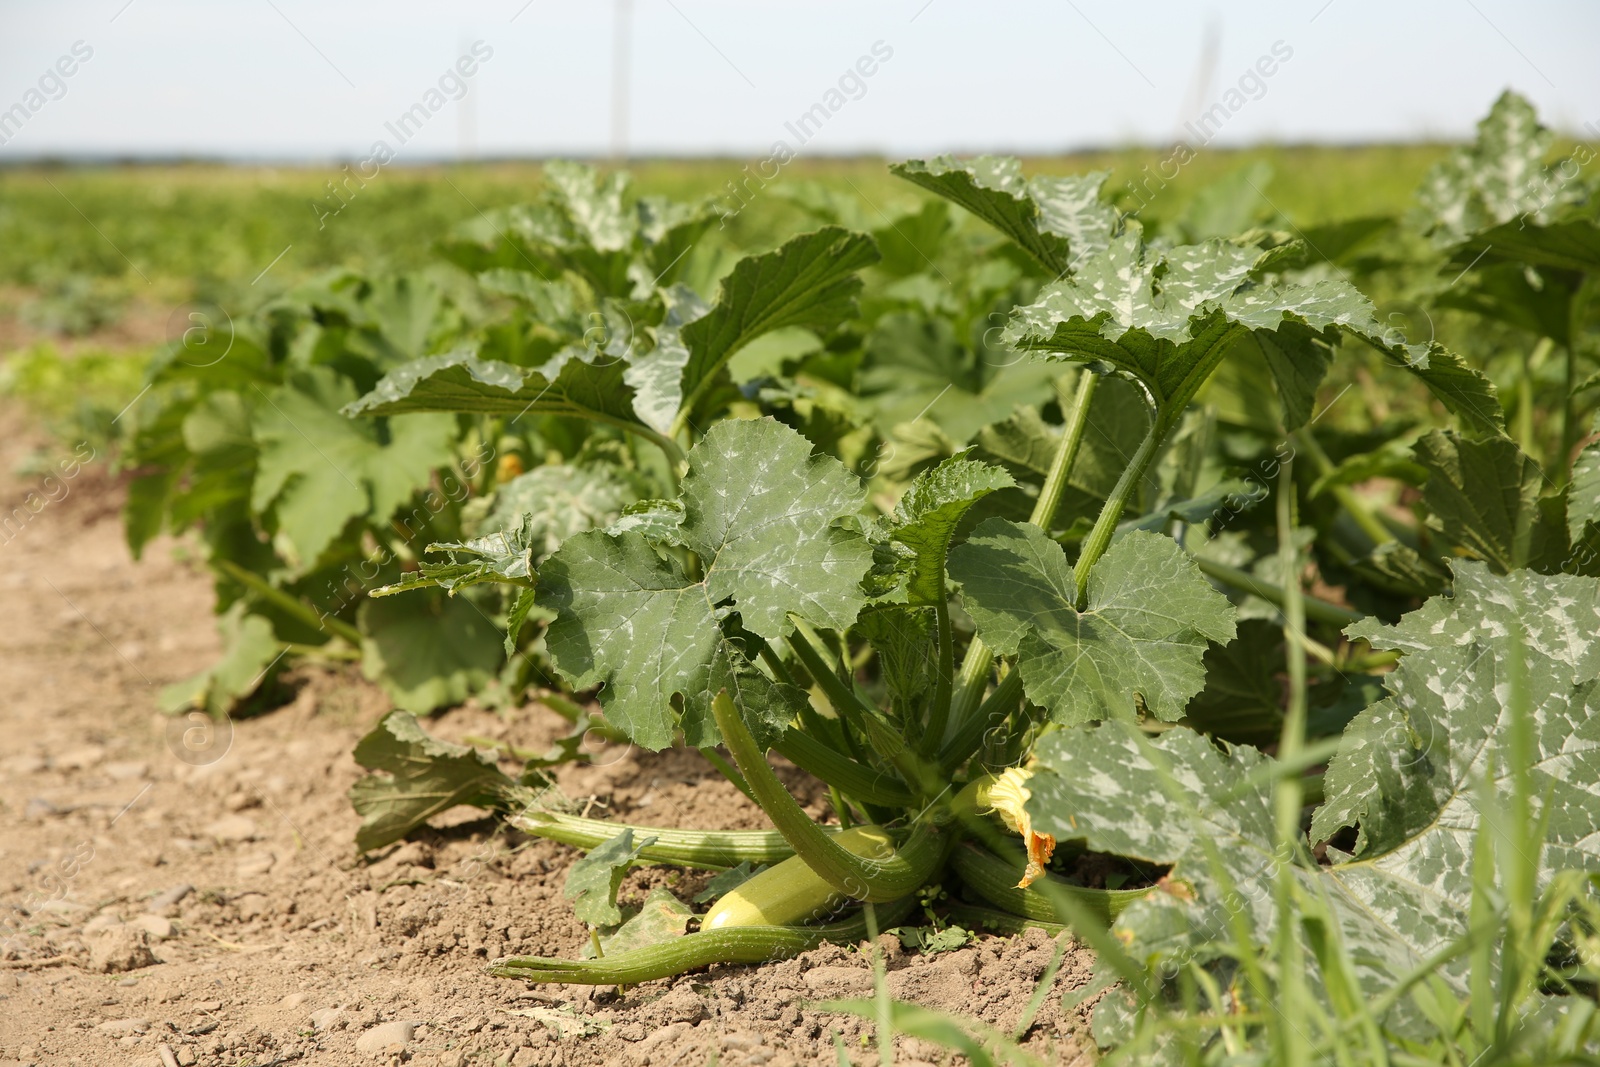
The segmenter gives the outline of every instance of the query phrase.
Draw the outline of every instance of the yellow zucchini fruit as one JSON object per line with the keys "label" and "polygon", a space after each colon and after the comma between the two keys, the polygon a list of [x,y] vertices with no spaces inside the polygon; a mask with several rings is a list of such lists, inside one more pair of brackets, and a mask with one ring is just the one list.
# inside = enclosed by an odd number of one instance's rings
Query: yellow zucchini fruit
{"label": "yellow zucchini fruit", "polygon": [[[700,929],[705,930],[755,926],[789,926],[828,916],[847,899],[812,869],[801,856],[793,856],[754,876],[722,896],[704,918]],[[890,834],[879,826],[863,825],[836,833],[831,839],[849,852],[862,857],[886,859],[893,854],[895,843]]]}

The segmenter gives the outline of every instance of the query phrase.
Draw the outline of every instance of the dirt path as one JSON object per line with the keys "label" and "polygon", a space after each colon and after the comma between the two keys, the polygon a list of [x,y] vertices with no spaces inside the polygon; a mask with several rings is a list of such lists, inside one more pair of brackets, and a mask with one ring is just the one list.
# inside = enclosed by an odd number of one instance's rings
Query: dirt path
{"label": "dirt path", "polygon": [[[198,671],[217,655],[209,583],[177,541],[161,540],[135,565],[120,539],[121,488],[100,463],[86,468],[22,527],[0,532],[0,880],[0,1064],[226,1065],[415,1063],[448,1065],[836,1063],[835,1030],[857,1066],[878,1062],[864,1023],[807,1008],[806,1002],[866,994],[872,981],[864,953],[836,946],[764,968],[727,967],[626,991],[526,986],[484,975],[484,961],[506,953],[576,955],[586,937],[561,895],[570,849],[501,832],[469,814],[364,861],[352,849],[355,819],[344,794],[359,773],[348,752],[387,705],[355,672],[297,671],[290,704],[207,739],[156,710],[159,687]],[[601,767],[564,770],[561,788],[605,811],[658,825],[763,827],[762,815],[693,754],[612,752]],[[1054,948],[1038,933],[934,956],[906,955],[889,936],[890,986],[899,997],[1015,1027]],[[1089,1061],[1080,1015],[1063,1015],[1059,994],[1087,981],[1090,957],[1073,947],[1027,1038],[1030,1049],[1050,1062]],[[73,452],[47,440],[13,407],[0,408],[0,517],[41,483],[15,471],[37,449],[53,465]],[[500,715],[469,708],[450,713],[430,727],[446,737],[483,733],[539,749],[564,722],[533,706]],[[636,901],[657,884],[690,895],[704,877],[658,869],[633,872],[622,895]],[[947,1061],[933,1045],[901,1040],[898,1063]]]}

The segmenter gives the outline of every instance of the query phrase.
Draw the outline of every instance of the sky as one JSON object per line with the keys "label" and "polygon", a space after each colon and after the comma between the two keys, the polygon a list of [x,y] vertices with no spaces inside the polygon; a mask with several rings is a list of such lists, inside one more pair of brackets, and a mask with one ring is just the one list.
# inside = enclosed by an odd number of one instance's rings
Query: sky
{"label": "sky", "polygon": [[767,0],[462,0],[448,4],[397,0],[0,0],[0,163],[42,156],[197,157],[315,161],[370,158],[379,141],[402,162],[513,156],[706,155],[764,158],[781,139],[795,153],[917,155],[946,151],[1046,152],[1195,140],[1183,124],[1208,111],[1216,144],[1464,139],[1498,93],[1510,86],[1533,100],[1547,125],[1600,139],[1600,4],[1573,0],[1288,0],[1223,3],[984,0]]}

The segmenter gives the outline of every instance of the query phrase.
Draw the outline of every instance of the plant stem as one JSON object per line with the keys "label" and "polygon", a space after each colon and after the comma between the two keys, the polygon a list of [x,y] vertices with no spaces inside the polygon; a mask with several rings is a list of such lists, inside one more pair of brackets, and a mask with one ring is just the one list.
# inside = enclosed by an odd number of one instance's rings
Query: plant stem
{"label": "plant stem", "polygon": [[[1240,570],[1199,556],[1191,556],[1203,573],[1237,589],[1257,596],[1281,607],[1285,603],[1286,593],[1283,587]],[[1343,628],[1366,617],[1362,614],[1321,599],[1302,595],[1301,599],[1306,617]]]}
{"label": "plant stem", "polygon": [[[934,755],[942,744],[949,723],[952,699],[952,675],[955,671],[954,640],[947,599],[942,594],[933,605],[937,640],[937,648],[934,673],[935,688],[924,733],[919,747],[924,755]],[[976,646],[980,643],[975,637],[972,645]]]}
{"label": "plant stem", "polygon": [[905,785],[887,773],[876,770],[835,751],[822,741],[801,730],[788,729],[774,745],[776,751],[797,766],[856,800],[896,808],[905,808],[914,804],[916,798]]}
{"label": "plant stem", "polygon": [[951,863],[965,885],[991,904],[1015,915],[1046,922],[1061,922],[1063,917],[1051,898],[1058,894],[1069,897],[1083,909],[1108,925],[1132,902],[1148,895],[1152,889],[1112,890],[1096,889],[1073,885],[1049,872],[1033,884],[1048,886],[1048,891],[1035,888],[1016,888],[1024,869],[1023,864],[1010,862],[969,841],[952,852]]}
{"label": "plant stem", "polygon": [[[1555,346],[1554,340],[1547,336],[1540,338],[1531,352],[1524,357],[1523,383],[1518,395],[1516,420],[1517,442],[1522,451],[1531,457],[1538,454],[1537,436],[1534,426],[1534,377]],[[1570,393],[1571,384],[1570,379],[1567,386]]]}
{"label": "plant stem", "polygon": [[593,848],[632,828],[637,838],[654,837],[655,841],[641,850],[640,859],[703,868],[720,869],[736,866],[741,862],[777,863],[794,854],[782,835],[772,831],[700,831],[638,826],[530,808],[512,815],[510,824],[525,833],[583,849]]}
{"label": "plant stem", "polygon": [[326,631],[359,649],[362,639],[360,631],[355,627],[331,615],[321,614],[300,599],[272,585],[264,579],[230,560],[214,558],[212,566],[230,578],[301,621],[316,629]]}
{"label": "plant stem", "polygon": [[[1293,478],[1293,456],[1283,462],[1279,477],[1276,511],[1280,561],[1284,575],[1283,627],[1289,685],[1288,702],[1279,744],[1278,758],[1293,763],[1303,745],[1307,710],[1307,669],[1305,649],[1301,646],[1306,622],[1300,587],[1300,555],[1295,541],[1297,492]],[[1292,864],[1304,846],[1300,827],[1304,795],[1299,775],[1285,775],[1274,784],[1275,835],[1278,846],[1274,884],[1277,921],[1276,933],[1280,994],[1291,1005],[1306,994],[1294,892]],[[1300,1063],[1305,1059],[1283,1028],[1274,1033],[1279,1047],[1278,1063]]]}
{"label": "plant stem", "polygon": [[709,763],[742,793],[755,803],[756,799],[749,786],[737,769],[711,747],[703,747],[698,750]]}
{"label": "plant stem", "polygon": [[[1099,375],[1084,368],[1080,375],[1071,413],[1062,431],[1062,436],[1028,521],[1049,533],[1080,448]],[[989,681],[993,656],[981,639],[974,638],[966,652],[951,699],[949,721],[961,727],[977,706]],[[943,744],[942,729],[935,739]],[[953,657],[940,660],[941,664],[952,662]]]}
{"label": "plant stem", "polygon": [[979,747],[985,734],[998,720],[1003,721],[1015,708],[1023,690],[1019,669],[1011,669],[971,717],[967,719],[938,756],[941,769],[948,772],[969,758]]}
{"label": "plant stem", "polygon": [[[1359,498],[1349,486],[1340,485],[1329,487],[1335,499],[1373,543],[1374,547],[1397,540],[1396,536],[1371,509],[1368,505]],[[1294,441],[1312,462],[1318,477],[1325,475],[1334,469],[1334,465],[1308,428],[1303,428],[1292,435]]]}
{"label": "plant stem", "polygon": [[[511,957],[496,961],[489,970],[494,975],[528,981],[602,985],[634,985],[671,976],[715,963],[760,964],[793,957],[828,942],[847,945],[860,941],[867,932],[865,917],[859,913],[847,920],[817,927],[729,927],[697,932],[643,948],[614,953],[602,960],[566,960],[535,957]],[[880,907],[876,916],[881,926],[892,927],[906,918],[915,908],[916,898],[909,897]]]}
{"label": "plant stem", "polygon": [[1168,420],[1158,411],[1152,425],[1105,502],[1090,533],[1084,540],[1074,572],[1074,582],[1079,611],[1084,609],[1089,573],[1107,549],[1129,499],[1133,496],[1166,435]]}
{"label": "plant stem", "polygon": [[942,835],[927,821],[918,822],[909,839],[887,857],[872,858],[855,855],[833,841],[830,834],[811,820],[767,764],[765,754],[749,732],[736,705],[724,689],[712,700],[713,713],[726,745],[774,826],[817,874],[842,893],[867,902],[894,901],[918,889],[927,881],[943,856]]}
{"label": "plant stem", "polygon": [[1557,486],[1565,486],[1569,480],[1572,453],[1578,438],[1574,392],[1577,385],[1577,358],[1578,341],[1581,336],[1589,302],[1595,287],[1594,275],[1585,274],[1570,302],[1566,349],[1565,382],[1562,416],[1561,442],[1556,477]]}

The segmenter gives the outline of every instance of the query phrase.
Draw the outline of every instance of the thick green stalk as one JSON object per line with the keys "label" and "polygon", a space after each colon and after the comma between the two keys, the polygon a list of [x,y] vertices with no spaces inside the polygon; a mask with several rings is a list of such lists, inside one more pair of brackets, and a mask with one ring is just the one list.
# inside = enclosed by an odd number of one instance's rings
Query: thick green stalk
{"label": "thick green stalk", "polygon": [[639,826],[533,809],[512,815],[510,824],[525,833],[583,849],[592,849],[631,828],[637,840],[653,836],[655,841],[641,850],[640,857],[648,861],[715,869],[729,868],[746,861],[753,863],[776,863],[793,855],[793,850],[781,834],[774,831],[703,831]]}
{"label": "thick green stalk", "polygon": [[938,756],[941,769],[947,772],[958,766],[977,751],[985,734],[1014,711],[1023,690],[1019,669],[1012,669],[999,683],[971,717],[967,719]]}
{"label": "thick green stalk", "polygon": [[[1359,498],[1349,486],[1340,485],[1329,488],[1336,501],[1373,543],[1374,547],[1398,540],[1394,534],[1371,509],[1368,505]],[[1294,441],[1311,461],[1319,477],[1324,476],[1335,466],[1307,427],[1292,435]]]}
{"label": "thick green stalk", "polygon": [[751,735],[731,697],[723,690],[712,702],[713,713],[727,747],[770,819],[795,851],[827,882],[846,895],[868,902],[894,901],[922,887],[943,858],[942,834],[927,821],[919,822],[908,840],[897,850],[883,858],[869,858],[855,855],[833,842],[829,833],[811,820],[766,763],[765,754]]}
{"label": "thick green stalk", "polygon": [[[1239,590],[1252,594],[1280,606],[1285,603],[1286,593],[1284,587],[1260,578],[1242,570],[1198,556],[1192,556],[1199,569],[1205,574]],[[1304,615],[1317,621],[1343,627],[1362,620],[1365,616],[1350,609],[1317,598],[1301,595]]]}
{"label": "thick green stalk", "polygon": [[1554,349],[1555,343],[1551,337],[1541,337],[1531,352],[1524,357],[1523,381],[1518,392],[1515,425],[1517,442],[1522,451],[1529,456],[1536,456],[1539,452],[1535,427],[1534,382],[1536,373]]}
{"label": "thick green stalk", "polygon": [[[1064,895],[1096,918],[1109,925],[1129,904],[1149,894],[1151,889],[1115,890],[1094,889],[1073,885],[1048,872],[1027,889],[1016,888],[1024,869],[1021,865],[1011,863],[970,842],[955,849],[951,856],[951,864],[966,885],[985,900],[1009,913],[1038,921],[1059,923],[1063,917],[1051,897]],[[1033,888],[1042,884],[1046,889]]]}
{"label": "thick green stalk", "polygon": [[[860,912],[845,921],[814,927],[729,927],[689,934],[662,943],[593,960],[567,960],[536,957],[506,957],[490,966],[491,974],[528,981],[600,985],[632,985],[668,977],[716,963],[760,964],[793,957],[828,942],[844,945],[860,942],[867,934],[867,922]],[[876,915],[879,926],[892,927],[906,918],[916,907],[916,899],[910,896],[878,907]]]}
{"label": "thick green stalk", "polygon": [[272,585],[259,576],[228,559],[213,559],[212,566],[233,580],[314,628],[327,631],[359,649],[362,643],[360,631],[353,626],[331,615],[320,613],[296,597]]}
{"label": "thick green stalk", "polygon": [[[935,627],[937,646],[934,672],[935,676],[935,688],[919,750],[926,756],[934,755],[941,745],[950,721],[952,698],[952,675],[955,669],[954,638],[948,602],[942,595],[934,604]],[[969,656],[980,643],[975,637],[968,651]]]}
{"label": "thick green stalk", "polygon": [[[1303,745],[1307,710],[1306,690],[1307,678],[1306,653],[1301,643],[1306,625],[1300,585],[1300,555],[1295,541],[1297,500],[1292,457],[1283,462],[1279,477],[1276,511],[1280,563],[1284,574],[1283,627],[1289,685],[1288,704],[1279,743],[1279,758],[1293,762]],[[1285,775],[1274,784],[1275,837],[1279,847],[1274,892],[1277,914],[1276,949],[1281,998],[1290,1005],[1301,1002],[1307,995],[1295,897],[1294,861],[1304,846],[1300,827],[1304,796],[1299,776]],[[1274,1028],[1279,1062],[1292,1066],[1306,1062],[1307,1048],[1293,1041],[1286,1028]]]}
{"label": "thick green stalk", "polygon": [[[1063,429],[1062,437],[1028,521],[1049,533],[1080,448],[1099,375],[1084,368],[1080,373],[1072,411]],[[990,677],[993,655],[981,639],[974,638],[965,654],[951,700],[949,719],[960,728],[979,704]],[[942,728],[935,740],[944,742]],[[942,658],[941,663],[951,662]]]}
{"label": "thick green stalk", "polygon": [[830,748],[824,743],[801,730],[788,729],[773,747],[789,761],[855,800],[893,808],[906,808],[914,804],[914,795],[905,785],[888,774],[864,765]]}
{"label": "thick green stalk", "polygon": [[1574,393],[1577,385],[1577,367],[1578,343],[1583,331],[1588,306],[1596,284],[1594,275],[1585,274],[1570,302],[1560,449],[1556,481],[1559,486],[1565,486],[1570,479],[1572,455],[1579,437]]}
{"label": "thick green stalk", "polygon": [[788,637],[791,648],[822,689],[844,725],[844,720],[852,720],[870,740],[878,752],[889,760],[905,781],[921,784],[927,776],[921,762],[892,727],[883,721],[878,711],[859,696],[850,685],[841,679],[814,643],[815,633],[801,621],[795,619],[795,628]]}
{"label": "thick green stalk", "polygon": [[1083,608],[1090,571],[1107,549],[1128,502],[1136,492],[1170,427],[1159,411],[1150,428],[1105,502],[1089,534],[1084,540],[1074,572],[1074,580],[1079,609]]}

